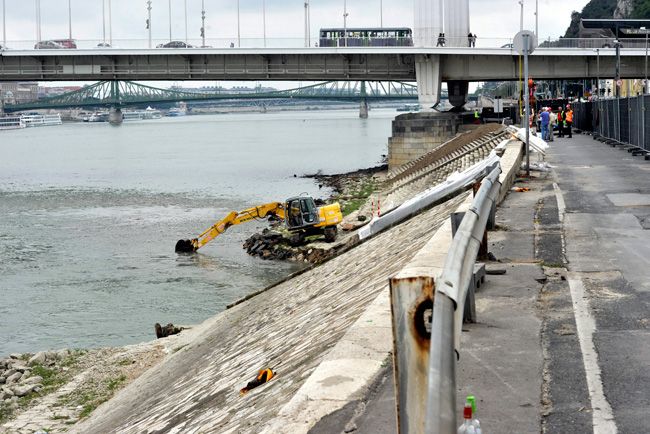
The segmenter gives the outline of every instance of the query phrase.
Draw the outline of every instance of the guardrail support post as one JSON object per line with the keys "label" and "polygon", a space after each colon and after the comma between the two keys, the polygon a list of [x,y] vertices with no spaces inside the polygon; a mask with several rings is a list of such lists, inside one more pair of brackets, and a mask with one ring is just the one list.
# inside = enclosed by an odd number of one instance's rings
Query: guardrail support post
{"label": "guardrail support post", "polygon": [[414,434],[424,432],[424,428],[427,417],[424,404],[427,400],[427,377],[429,362],[431,331],[431,326],[435,288],[435,279],[431,276],[421,276],[405,275],[401,273],[390,279],[390,295],[393,327],[394,349],[394,366],[398,430],[399,434]]}

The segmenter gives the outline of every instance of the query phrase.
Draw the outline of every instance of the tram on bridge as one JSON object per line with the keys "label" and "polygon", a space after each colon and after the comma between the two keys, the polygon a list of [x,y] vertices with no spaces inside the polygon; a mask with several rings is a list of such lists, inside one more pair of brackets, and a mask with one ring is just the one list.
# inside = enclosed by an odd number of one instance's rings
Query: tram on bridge
{"label": "tram on bridge", "polygon": [[390,47],[413,46],[413,42],[412,29],[408,28],[321,28],[320,35],[319,47]]}

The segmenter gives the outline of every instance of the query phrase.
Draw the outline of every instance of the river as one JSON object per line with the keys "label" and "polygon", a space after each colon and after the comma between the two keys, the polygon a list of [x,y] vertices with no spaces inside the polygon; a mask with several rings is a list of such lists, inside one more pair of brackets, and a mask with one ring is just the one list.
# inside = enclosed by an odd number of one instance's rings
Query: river
{"label": "river", "polygon": [[35,352],[43,349],[118,346],[154,339],[154,323],[195,324],[223,310],[228,304],[275,281],[297,269],[295,265],[249,257],[242,248],[243,241],[262,225],[258,222],[232,228],[194,256],[176,255],[173,250],[177,239],[193,237],[228,212],[302,193],[324,198],[328,193],[300,175],[318,172],[339,173],[377,165],[385,151],[395,110],[373,110],[368,120],[359,119],[357,110],[191,116],[126,123],[119,127],[102,124],[71,124],[0,132],[0,329],[0,357],[13,352]]}

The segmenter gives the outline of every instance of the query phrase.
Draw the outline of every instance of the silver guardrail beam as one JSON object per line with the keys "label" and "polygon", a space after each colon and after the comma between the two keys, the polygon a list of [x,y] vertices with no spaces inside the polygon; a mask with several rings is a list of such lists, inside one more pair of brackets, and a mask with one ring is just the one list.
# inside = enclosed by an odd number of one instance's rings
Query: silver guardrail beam
{"label": "silver guardrail beam", "polygon": [[426,434],[451,434],[456,432],[456,362],[459,352],[464,306],[474,265],[492,207],[498,196],[501,184],[498,179],[502,169],[498,166],[484,179],[452,242],[451,247],[447,255],[443,272],[435,281],[436,291],[433,308],[428,376],[428,394],[426,406],[427,418],[425,428]]}

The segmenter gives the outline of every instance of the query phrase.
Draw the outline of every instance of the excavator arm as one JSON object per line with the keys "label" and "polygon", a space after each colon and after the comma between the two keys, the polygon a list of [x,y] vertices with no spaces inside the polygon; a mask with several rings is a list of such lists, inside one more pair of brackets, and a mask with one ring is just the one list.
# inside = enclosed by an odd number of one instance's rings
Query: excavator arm
{"label": "excavator arm", "polygon": [[231,226],[247,222],[254,219],[263,218],[274,216],[284,221],[285,215],[284,205],[279,202],[273,202],[250,208],[238,212],[232,211],[226,217],[219,221],[203,232],[196,238],[189,240],[179,240],[176,245],[176,252],[194,252],[205,245],[224,232]]}

